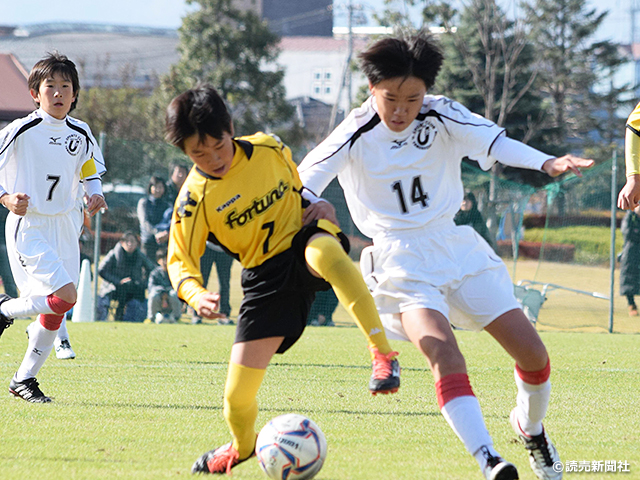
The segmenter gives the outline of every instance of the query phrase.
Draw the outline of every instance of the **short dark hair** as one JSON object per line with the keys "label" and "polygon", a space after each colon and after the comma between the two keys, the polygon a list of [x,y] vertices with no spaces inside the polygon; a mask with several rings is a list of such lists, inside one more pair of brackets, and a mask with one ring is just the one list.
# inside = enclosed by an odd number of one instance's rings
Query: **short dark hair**
{"label": "short dark hair", "polygon": [[187,174],[189,169],[188,166],[183,163],[178,161],[174,161],[173,163],[172,161],[169,167],[169,172],[172,173],[178,168],[183,170],[187,172]]}
{"label": "short dark hair", "polygon": [[167,254],[167,249],[163,247],[160,247],[156,252],[156,261],[161,260],[159,259],[165,258],[166,260]]}
{"label": "short dark hair", "polygon": [[165,181],[163,178],[157,175],[152,175],[149,180],[147,191],[150,195],[152,187],[160,184],[164,187],[166,188]]}
{"label": "short dark hair", "polygon": [[[69,111],[73,111],[77,104],[80,89],[79,76],[75,64],[64,55],[55,51],[48,54],[34,65],[30,73],[28,80],[28,85],[29,89],[34,90],[38,92],[42,82],[48,78],[52,78],[56,73],[72,83],[73,92],[76,96]],[[38,107],[40,102],[34,101]]]}
{"label": "short dark hair", "polygon": [[421,31],[413,35],[397,37],[386,37],[377,41],[359,54],[360,65],[370,84],[374,86],[382,81],[399,77],[406,78],[412,76],[422,80],[428,90],[433,86],[442,64],[444,57],[441,49],[433,35],[425,31]]}
{"label": "short dark hair", "polygon": [[232,123],[231,116],[222,98],[216,90],[209,83],[198,86],[179,95],[172,100],[167,108],[166,119],[166,140],[173,145],[178,147],[184,151],[184,141],[196,133],[202,143],[207,135],[220,140],[225,132],[232,134]]}

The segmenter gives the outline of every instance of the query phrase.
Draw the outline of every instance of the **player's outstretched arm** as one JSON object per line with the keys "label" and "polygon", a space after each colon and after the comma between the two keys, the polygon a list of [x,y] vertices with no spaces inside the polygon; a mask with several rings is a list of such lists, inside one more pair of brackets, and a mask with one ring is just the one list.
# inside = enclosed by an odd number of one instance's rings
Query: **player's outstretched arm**
{"label": "player's outstretched arm", "polygon": [[27,212],[30,197],[27,194],[18,192],[13,194],[6,194],[0,197],[0,203],[13,213],[20,216],[24,216]]}
{"label": "player's outstretched arm", "polygon": [[569,154],[561,157],[554,158],[546,161],[542,166],[542,170],[552,177],[558,176],[568,171],[572,172],[577,176],[581,177],[582,175],[580,169],[585,168],[589,168],[593,166],[595,162],[590,159],[586,159]]}
{"label": "player's outstretched arm", "polygon": [[626,182],[619,194],[617,204],[618,208],[625,210],[629,210],[633,209],[640,204],[640,175],[636,174],[627,176]]}

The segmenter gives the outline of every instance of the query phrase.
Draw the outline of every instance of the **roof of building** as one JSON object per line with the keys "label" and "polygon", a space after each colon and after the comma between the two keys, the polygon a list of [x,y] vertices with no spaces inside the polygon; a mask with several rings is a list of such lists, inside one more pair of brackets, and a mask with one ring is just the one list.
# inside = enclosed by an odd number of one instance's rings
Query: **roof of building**
{"label": "roof of building", "polygon": [[82,89],[94,86],[113,87],[122,86],[125,77],[131,86],[138,88],[149,88],[154,86],[155,76],[167,73],[171,64],[177,63],[179,56],[177,51],[178,39],[177,31],[173,29],[66,23],[46,24],[14,27],[10,34],[0,35],[0,53],[13,53],[28,70],[49,52],[56,50],[70,58],[78,67]]}
{"label": "roof of building", "polygon": [[0,89],[0,120],[5,121],[10,121],[25,116],[34,110],[35,107],[28,88],[28,73],[13,54],[0,54],[0,85],[2,85],[2,89]]}

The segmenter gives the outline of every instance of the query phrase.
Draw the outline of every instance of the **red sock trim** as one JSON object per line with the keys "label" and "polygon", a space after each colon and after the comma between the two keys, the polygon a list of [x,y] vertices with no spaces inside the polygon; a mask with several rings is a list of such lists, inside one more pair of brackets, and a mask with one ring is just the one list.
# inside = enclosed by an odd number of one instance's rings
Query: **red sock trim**
{"label": "red sock trim", "polygon": [[69,303],[58,297],[53,294],[47,295],[47,303],[52,310],[57,314],[63,314],[69,311],[76,303]]}
{"label": "red sock trim", "polygon": [[539,385],[546,382],[550,376],[550,360],[548,359],[546,366],[542,370],[533,372],[528,372],[523,370],[516,364],[515,368],[518,376],[524,382],[528,384],[535,385]]}
{"label": "red sock trim", "polygon": [[57,331],[60,327],[64,317],[64,315],[48,314],[39,314],[39,320],[42,326],[46,329],[52,331]]}
{"label": "red sock trim", "polygon": [[462,396],[475,396],[466,373],[460,373],[443,376],[435,385],[438,404],[440,409],[442,409],[444,405],[455,398]]}

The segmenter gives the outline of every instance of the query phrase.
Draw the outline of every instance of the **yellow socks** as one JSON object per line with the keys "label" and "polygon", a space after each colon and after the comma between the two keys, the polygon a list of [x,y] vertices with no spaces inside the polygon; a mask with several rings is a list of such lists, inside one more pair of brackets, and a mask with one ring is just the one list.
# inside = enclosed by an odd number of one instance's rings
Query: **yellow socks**
{"label": "yellow socks", "polygon": [[266,370],[247,367],[230,362],[224,393],[224,406],[223,413],[233,437],[233,447],[238,451],[240,459],[246,459],[251,455],[255,446],[256,437],[255,424],[258,412],[258,407],[256,399],[258,391],[265,374]]}
{"label": "yellow socks", "polygon": [[321,236],[309,242],[305,250],[305,258],[310,267],[322,276],[327,282],[331,284],[339,301],[352,317],[365,336],[370,348],[376,348],[381,354],[389,354],[392,350],[387,339],[376,308],[375,303],[360,273],[337,240],[330,236]]}

